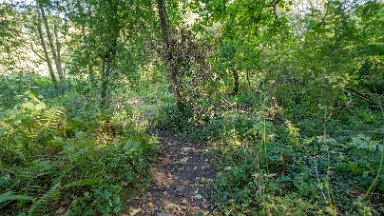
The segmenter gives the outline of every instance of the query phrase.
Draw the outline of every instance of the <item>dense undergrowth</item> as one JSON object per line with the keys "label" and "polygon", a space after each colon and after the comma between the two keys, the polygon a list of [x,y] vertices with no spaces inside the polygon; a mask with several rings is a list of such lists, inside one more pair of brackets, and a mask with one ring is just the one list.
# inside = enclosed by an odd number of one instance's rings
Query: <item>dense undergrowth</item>
{"label": "dense undergrowth", "polygon": [[[148,181],[148,169],[154,156],[155,140],[145,132],[156,127],[182,133],[187,137],[205,142],[212,150],[219,172],[215,180],[215,190],[212,197],[216,215],[384,215],[384,3],[380,0],[271,0],[175,1],[77,0],[57,1],[43,0],[14,2],[7,0],[0,7],[0,64],[0,212],[6,215],[113,215],[119,212],[121,201],[144,189]],[[25,76],[26,71],[50,75],[50,79],[40,76]]]}
{"label": "dense undergrowth", "polygon": [[2,101],[1,105],[0,128],[0,209],[1,215],[43,215],[47,214],[56,215],[117,215],[122,207],[122,200],[130,199],[132,195],[144,190],[150,180],[147,175],[150,163],[153,159],[155,146],[155,141],[151,136],[146,134],[146,121],[140,120],[136,110],[130,106],[102,108],[89,97],[82,96],[86,91],[79,91],[78,87],[85,88],[80,84],[72,83],[67,93],[63,96],[54,94],[46,78],[38,76],[17,77],[13,76],[4,76],[0,83]]}
{"label": "dense undergrowth", "polygon": [[[217,215],[335,215],[339,214],[360,215],[379,215],[384,213],[384,187],[383,158],[384,150],[382,128],[383,116],[378,104],[374,106],[369,102],[354,97],[350,98],[355,102],[351,106],[355,115],[336,110],[332,114],[316,113],[310,104],[299,103],[292,109],[283,109],[284,104],[277,104],[273,97],[261,92],[257,94],[244,93],[237,96],[223,96],[220,104],[199,103],[200,110],[190,108],[181,113],[170,107],[163,109],[159,122],[160,127],[171,127],[191,138],[207,141],[216,157],[218,167],[221,171],[215,179],[214,206]],[[315,117],[311,118],[301,113],[311,113]],[[216,109],[212,115],[212,106]],[[210,116],[202,120],[201,116]]]}
{"label": "dense undergrowth", "polygon": [[[384,120],[383,97],[384,93],[383,46],[383,28],[377,26],[383,23],[383,1],[367,1],[354,5],[347,1],[326,1],[325,7],[313,8],[306,14],[279,16],[276,7],[270,8],[270,1],[261,1],[259,5],[251,1],[234,1],[228,4],[221,4],[216,1],[210,1],[205,4],[196,4],[195,9],[204,18],[194,27],[204,29],[196,43],[204,47],[205,40],[209,41],[213,38],[211,50],[205,62],[193,65],[187,70],[188,74],[180,78],[180,94],[185,107],[165,107],[159,115],[158,122],[159,127],[171,127],[191,138],[207,141],[217,157],[218,167],[221,171],[215,179],[214,206],[217,215],[384,215],[384,142]],[[287,6],[287,11],[298,9]]]}

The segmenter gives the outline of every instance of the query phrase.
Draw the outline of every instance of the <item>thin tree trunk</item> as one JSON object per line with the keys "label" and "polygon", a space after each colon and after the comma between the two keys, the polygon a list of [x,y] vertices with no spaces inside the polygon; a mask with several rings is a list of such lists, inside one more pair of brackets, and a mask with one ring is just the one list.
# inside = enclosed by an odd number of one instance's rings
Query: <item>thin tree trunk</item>
{"label": "thin tree trunk", "polygon": [[81,27],[81,30],[83,38],[83,42],[86,47],[87,52],[86,54],[86,58],[88,67],[88,71],[89,79],[93,87],[96,89],[96,81],[93,67],[93,63],[91,59],[91,52],[90,47],[86,40],[86,33],[85,24],[83,23]]}
{"label": "thin tree trunk", "polygon": [[51,48],[52,55],[56,66],[57,72],[59,76],[60,81],[62,90],[64,90],[65,86],[65,78],[62,69],[60,61],[59,61],[56,49],[55,49],[51,33],[49,27],[48,21],[43,7],[39,5],[42,17],[44,22],[47,35],[50,48]]}
{"label": "thin tree trunk", "polygon": [[246,77],[249,89],[251,90],[252,88],[251,89],[250,75],[249,77],[250,73],[249,75],[250,72],[248,68],[246,70]]}
{"label": "thin tree trunk", "polygon": [[239,77],[238,73],[236,69],[230,69],[232,70],[232,74],[234,79],[234,82],[233,95],[237,95],[239,91]]}
{"label": "thin tree trunk", "polygon": [[44,35],[42,29],[41,19],[41,15],[39,9],[37,9],[38,17],[38,21],[37,25],[39,36],[44,53],[45,57],[45,60],[47,64],[49,72],[50,75],[55,89],[58,89],[58,85],[56,77],[54,72],[53,69],[49,55],[44,38]]}
{"label": "thin tree trunk", "polygon": [[164,51],[165,51],[164,56],[167,66],[168,74],[171,80],[172,87],[176,101],[178,111],[183,111],[184,106],[182,100],[179,83],[178,82],[177,73],[177,69],[175,66],[172,61],[173,57],[172,47],[170,47],[170,43],[169,20],[166,8],[166,0],[157,0],[157,6],[160,20],[162,36]]}
{"label": "thin tree trunk", "polygon": [[111,0],[109,0],[109,3],[111,7],[113,15],[113,19],[111,22],[112,28],[113,26],[112,33],[113,33],[111,42],[109,48],[105,54],[105,57],[103,61],[103,71],[101,79],[101,105],[104,106],[108,103],[107,99],[108,93],[109,80],[112,68],[113,61],[116,55],[117,49],[117,42],[119,35],[119,25],[117,15],[118,10],[118,6],[116,3],[115,6]]}
{"label": "thin tree trunk", "polygon": [[88,66],[88,70],[90,81],[92,85],[92,87],[96,88],[96,80],[93,67],[92,62],[93,61],[89,61]]}
{"label": "thin tree trunk", "polygon": [[[54,32],[56,47],[57,54],[57,58],[59,66],[58,66],[62,72],[61,56],[61,45],[59,39],[58,31],[57,26],[57,18],[55,18],[54,21]],[[63,76],[64,78],[64,75]]]}
{"label": "thin tree trunk", "polygon": [[[56,47],[58,63],[59,63],[59,67],[62,68],[61,59],[61,46],[59,38],[58,29],[58,25],[59,13],[58,11],[54,18],[54,32]],[[57,12],[59,9],[59,1],[56,2],[56,6]]]}
{"label": "thin tree trunk", "polygon": [[107,104],[108,87],[109,83],[109,77],[111,69],[112,63],[109,58],[107,59],[106,59],[104,64],[102,77],[101,80],[101,105],[104,106]]}
{"label": "thin tree trunk", "polygon": [[101,96],[102,102],[101,100],[102,106],[105,106],[107,103],[108,88],[109,84],[109,79],[111,71],[114,58],[115,58],[117,45],[117,34],[112,43],[112,44],[111,48],[110,48],[103,65],[103,72],[101,82]]}
{"label": "thin tree trunk", "polygon": [[[87,55],[88,61],[88,71],[90,78],[91,83],[95,90],[96,88],[97,90],[97,82],[93,64],[94,64],[92,56],[92,51],[91,46],[88,42],[87,44],[88,48],[88,57]],[[90,24],[89,28],[92,28],[92,21],[91,23],[92,17],[92,5],[88,5],[87,11],[87,15],[89,26]],[[83,25],[83,31],[84,39],[86,34],[85,28],[85,25]]]}

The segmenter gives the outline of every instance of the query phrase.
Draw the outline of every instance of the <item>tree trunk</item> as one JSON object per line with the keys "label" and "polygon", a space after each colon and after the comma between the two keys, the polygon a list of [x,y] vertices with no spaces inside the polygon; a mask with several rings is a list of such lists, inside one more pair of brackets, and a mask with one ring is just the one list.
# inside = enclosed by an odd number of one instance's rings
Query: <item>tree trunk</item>
{"label": "tree trunk", "polygon": [[233,93],[231,94],[236,95],[237,95],[239,91],[239,77],[238,73],[236,69],[231,69],[234,80],[234,84]]}
{"label": "tree trunk", "polygon": [[[58,61],[59,65],[59,67],[62,71],[61,56],[61,46],[58,33],[58,24],[57,22],[59,18],[59,14],[58,11],[54,18],[54,34],[56,46],[57,56]],[[59,10],[59,1],[57,1],[56,4],[56,9]]]}
{"label": "tree trunk", "polygon": [[38,29],[39,36],[44,53],[45,57],[45,60],[47,64],[49,72],[50,75],[55,89],[58,89],[58,85],[57,81],[52,65],[49,55],[44,38],[44,35],[42,29],[41,19],[41,15],[39,9],[37,9],[38,17],[37,29]]}
{"label": "tree trunk", "polygon": [[103,73],[101,79],[101,105],[104,106],[106,105],[108,101],[107,102],[108,89],[109,83],[109,79],[112,63],[112,62],[111,58],[107,58],[103,64]]}
{"label": "tree trunk", "polygon": [[94,71],[93,67],[93,63],[91,55],[91,50],[89,45],[87,41],[86,42],[86,37],[87,37],[85,24],[83,23],[81,27],[81,30],[83,38],[83,42],[86,47],[86,58],[88,69],[89,80],[93,88],[96,89],[96,80]]}
{"label": "tree trunk", "polygon": [[57,72],[59,76],[60,81],[62,90],[63,91],[65,87],[65,78],[62,69],[61,65],[61,61],[58,58],[57,51],[55,48],[52,37],[49,27],[48,21],[43,7],[39,5],[41,13],[42,18],[44,22],[47,35],[49,44],[50,46],[52,55],[56,66]]}
{"label": "tree trunk", "polygon": [[101,79],[101,102],[102,106],[105,106],[107,103],[108,88],[109,84],[109,79],[112,67],[113,61],[116,55],[117,47],[117,43],[118,33],[117,31],[114,37],[110,48],[106,54],[106,56],[103,63],[103,71]]}
{"label": "tree trunk", "polygon": [[119,35],[119,30],[120,32],[117,14],[118,10],[118,5],[113,3],[111,0],[109,0],[109,3],[111,7],[113,15],[113,20],[111,20],[111,27],[112,27],[111,31],[113,35],[111,35],[111,39],[108,50],[106,51],[103,62],[103,68],[101,80],[101,105],[104,106],[108,103],[107,99],[108,93],[109,80],[112,67],[113,61],[116,55],[117,49],[117,42]]}
{"label": "tree trunk", "polygon": [[[58,31],[57,26],[57,18],[55,18],[54,23],[54,33],[56,46],[57,56],[58,66],[60,69],[60,71],[62,71],[61,57],[61,45],[59,39]],[[64,78],[64,73],[62,77]],[[62,72],[60,72],[62,73],[64,72]]]}
{"label": "tree trunk", "polygon": [[250,72],[248,68],[246,70],[246,77],[249,89],[251,90],[252,88],[251,87],[250,76]]}
{"label": "tree trunk", "polygon": [[172,58],[173,60],[173,56],[172,47],[170,47],[170,43],[169,20],[166,8],[166,0],[157,0],[157,5],[160,21],[161,26],[162,38],[164,50],[164,60],[166,61],[168,74],[170,78],[174,95],[176,100],[177,106],[178,111],[183,111],[184,105],[182,101],[181,93],[180,92],[180,88],[177,76],[177,69],[173,63]]}

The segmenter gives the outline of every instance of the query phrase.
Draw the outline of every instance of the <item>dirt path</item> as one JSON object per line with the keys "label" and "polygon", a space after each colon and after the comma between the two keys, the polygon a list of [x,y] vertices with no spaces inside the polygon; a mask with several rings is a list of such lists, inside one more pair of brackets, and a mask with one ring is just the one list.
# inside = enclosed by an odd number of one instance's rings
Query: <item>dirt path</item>
{"label": "dirt path", "polygon": [[161,131],[155,133],[159,139],[158,160],[152,172],[153,183],[148,192],[140,197],[135,198],[132,202],[128,204],[129,208],[124,215],[151,215],[155,216],[188,215],[211,215],[209,199],[211,189],[212,181],[215,175],[215,170],[211,163],[209,158],[204,153],[205,149],[197,144],[189,142],[185,139],[172,133]]}

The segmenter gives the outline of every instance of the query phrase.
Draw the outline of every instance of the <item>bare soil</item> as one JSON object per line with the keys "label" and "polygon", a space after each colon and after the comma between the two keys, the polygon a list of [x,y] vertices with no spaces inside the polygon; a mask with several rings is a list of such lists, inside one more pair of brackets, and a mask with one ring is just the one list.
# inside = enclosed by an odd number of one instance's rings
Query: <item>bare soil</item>
{"label": "bare soil", "polygon": [[147,192],[128,203],[127,208],[123,216],[140,215],[156,216],[185,215],[212,215],[210,199],[213,178],[217,173],[208,155],[205,148],[197,143],[191,142],[182,137],[166,131],[156,131],[154,135],[158,135],[159,144],[157,161],[151,171],[153,181],[151,186]]}

